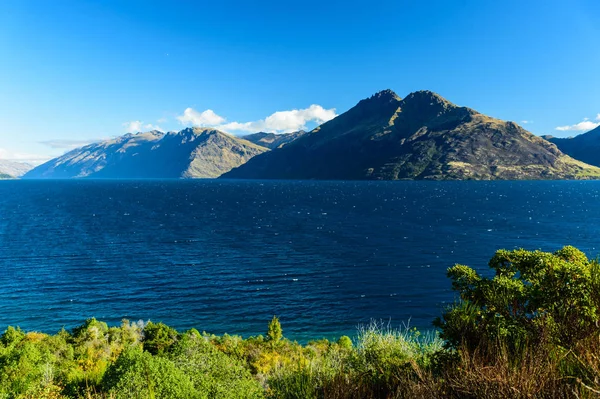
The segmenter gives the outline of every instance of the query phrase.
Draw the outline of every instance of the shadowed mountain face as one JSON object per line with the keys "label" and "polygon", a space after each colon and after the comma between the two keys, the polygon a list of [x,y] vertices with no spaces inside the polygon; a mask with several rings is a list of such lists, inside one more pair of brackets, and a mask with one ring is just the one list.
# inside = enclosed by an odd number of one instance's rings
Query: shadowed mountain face
{"label": "shadowed mountain face", "polygon": [[559,138],[551,136],[542,136],[547,140],[554,144],[564,153],[574,158],[591,165],[600,166],[600,127],[596,128],[596,129],[572,138]]}
{"label": "shadowed mountain face", "polygon": [[307,133],[302,130],[296,132],[279,134],[261,132],[240,137],[260,146],[265,147],[270,149],[274,149],[280,147],[293,141]]}
{"label": "shadowed mountain face", "polygon": [[77,149],[44,164],[27,173],[23,178],[63,178],[82,177],[105,178],[214,178],[245,162],[254,156],[268,150],[254,144],[213,129],[189,128],[178,132],[163,133],[156,131],[126,135],[112,140],[90,145]]}
{"label": "shadowed mountain face", "polygon": [[34,167],[31,165],[26,163],[13,161],[9,160],[0,160],[0,178],[13,178],[20,177],[32,169]]}
{"label": "shadowed mountain face", "polygon": [[359,102],[355,107],[283,147],[256,157],[245,164],[225,174],[224,178],[290,179],[383,179],[387,180],[408,179],[564,179],[600,177],[600,170],[568,157],[547,141],[528,132],[513,122],[506,122],[485,116],[469,108],[456,106],[438,95],[428,91],[414,92],[403,100],[389,89]]}

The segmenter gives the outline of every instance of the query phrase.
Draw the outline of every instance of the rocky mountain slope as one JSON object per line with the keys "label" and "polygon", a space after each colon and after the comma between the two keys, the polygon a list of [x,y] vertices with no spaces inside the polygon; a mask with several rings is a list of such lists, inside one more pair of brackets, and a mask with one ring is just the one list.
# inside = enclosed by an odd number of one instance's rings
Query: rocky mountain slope
{"label": "rocky mountain slope", "polygon": [[23,178],[66,178],[81,177],[104,178],[214,178],[247,161],[251,158],[268,150],[250,142],[213,129],[199,128],[190,128],[177,132],[164,133],[157,131],[125,135],[114,139],[89,145],[69,152],[38,167],[26,174]]}
{"label": "rocky mountain slope", "polygon": [[15,178],[20,177],[32,169],[33,169],[33,165],[28,164],[23,162],[19,162],[10,160],[0,160],[0,178]]}
{"label": "rocky mountain slope", "polygon": [[283,147],[261,155],[221,176],[227,178],[281,179],[383,179],[387,180],[408,179],[478,179],[482,180],[509,179],[572,179],[600,177],[600,169],[575,160],[564,154],[554,145],[528,132],[516,124],[492,118],[465,107],[460,107],[429,91],[415,92],[402,99],[389,89],[359,102],[355,107]]}
{"label": "rocky mountain slope", "polygon": [[256,144],[270,149],[274,149],[289,143],[306,134],[306,132],[302,130],[296,132],[279,134],[261,132],[244,136],[242,138]]}
{"label": "rocky mountain slope", "polygon": [[564,153],[574,158],[589,164],[591,165],[600,166],[600,127],[599,127],[590,131],[571,138],[559,138],[551,136],[542,136],[552,143],[553,143]]}

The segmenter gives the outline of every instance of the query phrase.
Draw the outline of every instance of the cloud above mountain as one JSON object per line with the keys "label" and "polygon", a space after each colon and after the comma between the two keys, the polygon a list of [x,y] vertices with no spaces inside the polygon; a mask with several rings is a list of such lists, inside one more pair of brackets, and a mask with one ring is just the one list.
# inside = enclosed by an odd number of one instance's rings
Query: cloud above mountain
{"label": "cloud above mountain", "polygon": [[12,151],[5,148],[0,148],[0,159],[7,160],[22,162],[26,162],[35,165],[37,165],[49,159],[49,156],[43,156],[35,154],[25,153]]}
{"label": "cloud above mountain", "polygon": [[319,105],[314,104],[309,107],[304,109],[296,109],[276,112],[265,118],[260,120],[245,122],[239,122],[235,121],[225,123],[226,119],[210,110],[199,112],[191,108],[187,108],[182,115],[176,117],[182,124],[190,126],[213,127],[226,132],[253,133],[258,132],[283,133],[296,131],[306,129],[309,123],[323,124],[337,116],[335,108],[326,109]]}
{"label": "cloud above mountain", "polygon": [[52,140],[48,140],[39,142],[39,143],[47,146],[54,149],[61,149],[70,150],[78,148],[102,140],[100,139],[77,140],[65,139],[54,139]]}
{"label": "cloud above mountain", "polygon": [[600,126],[600,112],[595,119],[597,122],[592,121],[588,118],[584,118],[584,120],[578,123],[573,125],[559,126],[554,129],[561,131],[587,131],[592,130]]}
{"label": "cloud above mountain", "polygon": [[187,108],[182,115],[178,116],[177,118],[181,124],[189,126],[211,126],[218,125],[225,122],[225,118],[218,115],[212,110],[208,109],[202,112],[199,112],[191,108]]}
{"label": "cloud above mountain", "polygon": [[137,120],[133,121],[131,121],[123,123],[122,125],[127,133],[135,133],[143,131],[153,130],[157,130],[162,131],[162,130],[158,125],[154,125],[150,123],[145,123],[141,121]]}

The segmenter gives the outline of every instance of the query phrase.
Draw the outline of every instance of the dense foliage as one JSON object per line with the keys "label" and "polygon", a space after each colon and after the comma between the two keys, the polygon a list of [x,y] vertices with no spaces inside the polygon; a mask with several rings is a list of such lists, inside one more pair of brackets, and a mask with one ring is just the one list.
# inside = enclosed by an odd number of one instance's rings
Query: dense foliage
{"label": "dense foliage", "polygon": [[458,265],[449,269],[448,275],[461,298],[436,321],[441,339],[434,333],[424,336],[414,329],[395,330],[376,323],[359,329],[356,338],[342,337],[338,341],[321,340],[302,345],[286,339],[279,318],[273,317],[264,337],[213,336],[193,329],[182,333],[162,323],[123,322],[117,328],[92,318],[71,331],[62,330],[53,336],[10,327],[0,336],[0,399],[16,398],[27,399],[209,398],[242,399],[303,398],[464,398],[599,397],[600,390],[600,266],[575,248],[566,247],[554,254],[535,251],[498,251],[490,262],[492,275],[487,277],[466,266]]}

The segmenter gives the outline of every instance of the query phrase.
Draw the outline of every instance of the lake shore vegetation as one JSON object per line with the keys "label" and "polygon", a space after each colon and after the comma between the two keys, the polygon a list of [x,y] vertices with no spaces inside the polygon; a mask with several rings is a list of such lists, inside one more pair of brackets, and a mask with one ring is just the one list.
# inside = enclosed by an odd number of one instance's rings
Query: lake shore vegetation
{"label": "lake shore vegetation", "polygon": [[92,318],[70,331],[64,329],[53,335],[8,327],[0,337],[0,399],[64,399],[68,398],[111,399],[125,398],[276,399],[501,398],[592,398],[600,396],[600,264],[572,246],[553,253],[521,250],[499,250],[491,260],[487,271],[458,264],[447,271],[457,298],[434,322],[436,330],[423,334],[412,328],[393,329],[386,323],[375,322],[359,328],[355,337],[343,336],[336,340],[321,339],[302,344],[285,338],[285,328],[276,316],[266,325],[265,335],[245,338],[233,335],[217,336],[192,329],[182,333],[162,323],[123,321],[119,327]]}

